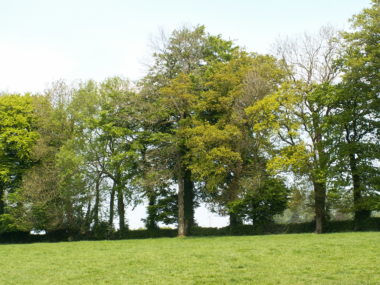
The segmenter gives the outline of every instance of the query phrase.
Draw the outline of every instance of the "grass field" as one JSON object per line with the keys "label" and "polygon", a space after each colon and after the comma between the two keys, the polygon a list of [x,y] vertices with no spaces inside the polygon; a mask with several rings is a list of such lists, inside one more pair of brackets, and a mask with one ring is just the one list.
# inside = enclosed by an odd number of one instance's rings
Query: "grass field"
{"label": "grass field", "polygon": [[325,235],[303,234],[259,236],[229,237],[182,238],[169,238],[138,240],[47,243],[0,245],[0,284],[380,284],[380,233],[342,233]]}

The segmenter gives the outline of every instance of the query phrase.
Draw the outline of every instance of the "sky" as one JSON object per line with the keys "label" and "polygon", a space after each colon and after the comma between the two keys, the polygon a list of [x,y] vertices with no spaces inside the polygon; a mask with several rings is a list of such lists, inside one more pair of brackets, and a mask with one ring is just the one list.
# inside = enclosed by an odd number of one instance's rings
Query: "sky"
{"label": "sky", "polygon": [[[320,27],[327,24],[339,29],[349,29],[348,18],[370,5],[370,0],[197,0],[140,0],[136,1],[128,0],[0,0],[0,91],[9,93],[42,92],[54,81],[63,79],[69,82],[91,79],[99,81],[115,75],[124,77],[133,81],[142,78],[150,62],[152,50],[151,41],[163,30],[167,33],[182,26],[205,25],[207,31],[212,34],[221,34],[225,39],[229,39],[251,51],[268,54],[277,38],[297,35],[307,32],[317,32]],[[223,226],[227,219],[217,217],[202,207],[196,211],[196,218],[201,226]],[[140,219],[144,214],[144,206],[135,209],[129,224],[133,228],[142,226]]]}

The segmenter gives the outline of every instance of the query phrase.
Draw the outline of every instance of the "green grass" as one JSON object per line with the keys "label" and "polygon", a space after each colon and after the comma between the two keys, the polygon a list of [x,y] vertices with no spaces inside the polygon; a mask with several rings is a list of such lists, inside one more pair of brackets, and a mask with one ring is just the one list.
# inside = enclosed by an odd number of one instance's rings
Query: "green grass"
{"label": "green grass", "polygon": [[0,245],[0,284],[208,284],[380,284],[380,233],[341,233],[324,235],[304,234],[236,237],[171,238],[113,241],[94,241]]}

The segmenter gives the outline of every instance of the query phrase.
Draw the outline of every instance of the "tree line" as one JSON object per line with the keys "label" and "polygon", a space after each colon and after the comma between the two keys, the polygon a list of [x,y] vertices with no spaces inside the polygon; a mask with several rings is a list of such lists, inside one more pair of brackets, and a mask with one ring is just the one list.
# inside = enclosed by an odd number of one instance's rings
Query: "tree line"
{"label": "tree line", "polygon": [[229,216],[230,227],[234,228],[246,222],[258,225],[273,222],[274,216],[290,209],[295,216],[301,206],[314,211],[315,232],[322,234],[326,221],[338,213],[353,214],[356,230],[375,211],[380,211],[379,146],[379,102],[380,41],[379,2],[374,0],[371,7],[352,17],[352,31],[336,32],[332,27],[324,27],[316,35],[306,34],[294,39],[279,40],[273,55],[254,54],[219,36],[207,33],[204,26],[186,27],[174,31],[167,37],[162,36],[156,45],[152,63],[145,77],[136,84],[118,77],[108,78],[102,82],[86,81],[73,86],[58,81],[42,94],[1,94],[0,99],[0,233],[18,230],[46,230],[68,229],[82,233],[118,229],[121,233],[128,230],[125,208],[147,201],[147,216],[145,223],[148,230],[156,230],[159,223],[178,225],[178,236],[188,236],[195,225],[194,209],[202,202],[215,212]]}

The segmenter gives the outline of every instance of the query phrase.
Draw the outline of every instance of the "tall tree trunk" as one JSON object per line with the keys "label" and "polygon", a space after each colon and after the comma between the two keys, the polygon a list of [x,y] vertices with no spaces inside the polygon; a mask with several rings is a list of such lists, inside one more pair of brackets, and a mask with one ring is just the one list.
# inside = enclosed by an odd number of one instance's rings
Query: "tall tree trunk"
{"label": "tall tree trunk", "polygon": [[125,230],[125,206],[123,196],[123,192],[121,186],[117,187],[117,192],[118,206],[119,224],[119,229],[122,234]]}
{"label": "tall tree trunk", "polygon": [[229,213],[229,226],[231,235],[233,233],[234,233],[237,227],[237,226],[242,225],[242,221],[240,217],[235,213]]}
{"label": "tall tree trunk", "polygon": [[91,197],[88,202],[85,218],[84,228],[83,226],[81,234],[85,234],[89,232],[92,218],[91,217],[91,211],[92,213],[91,204],[91,199],[92,201]]}
{"label": "tall tree trunk", "polygon": [[188,236],[188,231],[187,233],[188,228],[185,217],[185,189],[184,172],[182,168],[178,172],[178,235],[179,237]]}
{"label": "tall tree trunk", "polygon": [[323,233],[325,221],[326,219],[326,186],[324,183],[315,181],[313,182],[314,186],[314,190],[315,210],[315,233],[319,234]]}
{"label": "tall tree trunk", "polygon": [[326,195],[327,191],[326,186],[326,171],[328,171],[328,154],[325,153],[324,144],[322,137],[322,133],[320,123],[318,120],[320,118],[313,116],[313,125],[315,129],[315,140],[314,144],[316,152],[314,154],[314,159],[316,163],[317,167],[315,170],[313,180],[314,191],[315,213],[315,233],[320,234],[324,232],[324,228],[326,219]]}
{"label": "tall tree trunk", "polygon": [[[229,204],[230,203],[234,201],[235,201],[238,195],[239,187],[239,182],[242,166],[240,165],[239,167],[235,169],[234,174],[235,175],[230,178],[231,179],[227,195]],[[230,233],[234,233],[235,231],[237,226],[242,224],[242,221],[238,214],[230,211],[235,209],[230,209],[229,218],[229,225]]]}
{"label": "tall tree trunk", "polygon": [[185,224],[187,227],[186,232],[187,230],[187,234],[191,234],[191,230],[194,225],[194,184],[191,177],[191,171],[189,170],[185,170],[184,173],[184,212]]}
{"label": "tall tree trunk", "polygon": [[370,217],[371,212],[369,210],[363,209],[363,205],[361,205],[362,201],[362,184],[360,174],[359,175],[357,164],[358,164],[357,159],[356,159],[354,154],[350,154],[349,157],[351,174],[353,186],[354,209],[354,220],[355,230],[361,230],[362,228],[363,222]]}
{"label": "tall tree trunk", "polygon": [[186,236],[190,234],[192,226],[194,225],[194,186],[193,182],[191,178],[191,171],[189,170],[181,169],[178,178],[178,236]]}
{"label": "tall tree trunk", "polygon": [[5,206],[4,199],[3,195],[4,197],[4,187],[3,183],[0,182],[0,215],[4,214]]}
{"label": "tall tree trunk", "polygon": [[113,227],[114,211],[114,204],[116,188],[116,184],[114,180],[113,182],[113,185],[111,190],[110,199],[110,206],[109,221],[109,225],[112,229]]}
{"label": "tall tree trunk", "polygon": [[100,195],[100,177],[98,176],[96,181],[95,190],[95,197],[94,214],[94,225],[95,229],[98,225],[99,223],[99,213]]}
{"label": "tall tree trunk", "polygon": [[[183,144],[180,148],[178,159],[179,164],[178,183],[178,236],[185,236],[189,235],[191,228],[194,223],[194,186],[191,175],[191,171],[187,169],[183,161],[185,156],[188,151],[187,147]],[[185,112],[183,115],[183,119],[185,119],[191,115]]]}

